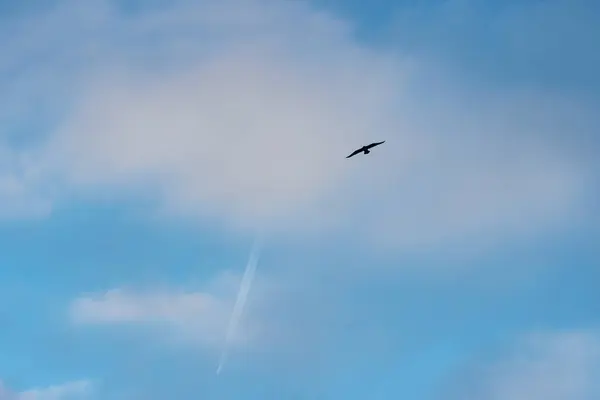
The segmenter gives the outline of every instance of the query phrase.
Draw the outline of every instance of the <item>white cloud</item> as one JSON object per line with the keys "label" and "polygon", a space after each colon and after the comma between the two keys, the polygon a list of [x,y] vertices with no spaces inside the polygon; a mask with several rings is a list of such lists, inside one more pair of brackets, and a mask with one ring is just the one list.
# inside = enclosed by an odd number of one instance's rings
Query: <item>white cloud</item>
{"label": "white cloud", "polygon": [[35,388],[20,392],[13,392],[8,389],[0,382],[0,400],[82,400],[90,397],[92,389],[92,382],[88,380],[77,380],[79,381],[74,381],[42,388]]}
{"label": "white cloud", "polygon": [[468,394],[457,398],[464,399],[476,398],[482,400],[592,400],[600,396],[600,340],[596,332],[584,331],[568,331],[566,332],[535,334],[526,337],[505,360],[481,368],[482,373],[473,377]]}
{"label": "white cloud", "polygon": [[[229,274],[221,274],[208,285],[208,289],[204,291],[189,291],[166,289],[143,290],[121,289],[113,289],[94,295],[83,295],[72,302],[70,308],[70,318],[75,325],[134,325],[143,326],[149,324],[160,331],[166,332],[168,337],[210,349],[218,349],[222,346],[227,325],[231,313],[239,279]],[[233,338],[232,346],[241,346],[248,345],[252,339],[256,321],[243,318],[240,327]],[[252,296],[256,296],[255,292],[257,288],[253,288]]]}
{"label": "white cloud", "polygon": [[[470,92],[458,85],[442,84],[430,66],[357,44],[347,23],[312,10],[307,3],[276,1],[205,1],[195,4],[182,1],[137,13],[121,14],[100,0],[77,8],[67,3],[45,18],[43,28],[25,36],[32,52],[53,49],[59,38],[68,40],[70,51],[39,63],[39,75],[67,62],[69,75],[56,78],[73,92],[58,128],[35,156],[48,179],[71,195],[73,191],[114,198],[116,192],[153,194],[167,213],[213,219],[232,229],[247,229],[262,224],[279,233],[330,233],[332,229],[353,234],[398,248],[432,245],[468,238],[484,238],[543,231],[573,215],[585,185],[586,164],[547,137],[561,132],[555,125],[570,118],[565,99],[554,100],[547,94]],[[381,138],[388,142],[367,158],[344,159],[354,147]],[[18,49],[11,50],[17,58],[27,55]]]}

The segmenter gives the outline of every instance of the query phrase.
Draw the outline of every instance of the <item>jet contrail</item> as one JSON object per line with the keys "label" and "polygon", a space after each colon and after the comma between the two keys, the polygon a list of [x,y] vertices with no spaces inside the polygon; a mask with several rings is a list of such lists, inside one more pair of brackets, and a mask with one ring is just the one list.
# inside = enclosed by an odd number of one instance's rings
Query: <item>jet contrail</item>
{"label": "jet contrail", "polygon": [[260,253],[262,243],[261,236],[258,235],[253,245],[248,262],[241,281],[239,290],[230,319],[226,334],[224,347],[216,373],[220,373],[227,359],[228,349],[242,314],[253,279]]}

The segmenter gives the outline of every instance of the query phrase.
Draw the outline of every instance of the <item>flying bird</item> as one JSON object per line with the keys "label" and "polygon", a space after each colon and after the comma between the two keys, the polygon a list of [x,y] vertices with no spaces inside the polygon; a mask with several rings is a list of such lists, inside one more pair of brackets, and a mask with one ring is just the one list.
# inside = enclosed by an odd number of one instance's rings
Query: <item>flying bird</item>
{"label": "flying bird", "polygon": [[370,153],[370,149],[381,144],[385,143],[385,141],[380,141],[382,142],[375,142],[368,145],[366,145],[356,150],[345,158],[349,158],[353,156],[362,152],[364,152],[365,155]]}

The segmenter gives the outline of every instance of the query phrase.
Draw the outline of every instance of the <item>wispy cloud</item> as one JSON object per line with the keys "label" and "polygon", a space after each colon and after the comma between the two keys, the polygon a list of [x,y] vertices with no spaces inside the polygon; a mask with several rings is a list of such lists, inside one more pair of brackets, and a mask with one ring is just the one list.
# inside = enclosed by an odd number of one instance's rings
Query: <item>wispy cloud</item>
{"label": "wispy cloud", "polygon": [[49,193],[44,193],[43,172],[39,170],[37,163],[30,154],[13,151],[11,148],[0,145],[0,218],[38,218],[48,216],[52,210],[52,202],[45,196]]}
{"label": "wispy cloud", "polygon": [[88,380],[79,380],[51,386],[40,388],[29,389],[21,392],[13,392],[6,388],[0,383],[0,400],[82,400],[90,398],[93,386],[92,382]]}
{"label": "wispy cloud", "polygon": [[[148,289],[144,290],[122,289],[112,289],[102,293],[81,296],[72,302],[69,311],[71,320],[74,324],[82,326],[105,325],[110,326],[129,325],[148,326],[166,333],[168,337],[210,349],[218,350],[223,345],[228,319],[234,303],[238,278],[228,274],[222,274],[211,283],[206,291],[188,291],[172,289]],[[252,325],[257,321],[242,321],[241,328],[231,339],[233,346],[247,345],[252,338]]]}
{"label": "wispy cloud", "polygon": [[600,340],[596,331],[567,331],[565,332],[550,332],[533,334],[523,338],[514,349],[499,362],[479,366],[480,373],[469,375],[470,383],[466,384],[466,393],[456,397],[457,399],[510,400],[590,400],[599,397],[600,391]]}

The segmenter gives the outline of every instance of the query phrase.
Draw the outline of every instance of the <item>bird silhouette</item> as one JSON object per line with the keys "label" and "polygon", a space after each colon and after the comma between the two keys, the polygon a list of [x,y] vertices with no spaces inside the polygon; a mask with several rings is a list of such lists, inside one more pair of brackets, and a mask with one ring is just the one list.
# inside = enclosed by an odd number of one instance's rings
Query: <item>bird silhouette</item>
{"label": "bird silhouette", "polygon": [[368,145],[366,145],[356,150],[346,157],[347,158],[353,157],[353,156],[362,152],[365,154],[365,155],[370,153],[370,149],[381,144],[385,143],[385,141],[380,141],[382,142],[375,142]]}

